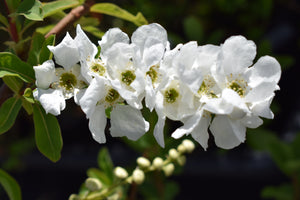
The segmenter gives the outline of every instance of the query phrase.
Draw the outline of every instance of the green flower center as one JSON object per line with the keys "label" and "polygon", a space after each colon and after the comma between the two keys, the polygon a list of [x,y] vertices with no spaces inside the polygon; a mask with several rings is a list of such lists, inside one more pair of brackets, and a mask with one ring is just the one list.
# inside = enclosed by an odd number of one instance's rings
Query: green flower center
{"label": "green flower center", "polygon": [[112,103],[117,100],[120,96],[119,94],[115,89],[111,88],[112,89],[108,90],[108,92],[105,98],[105,101],[111,103]]}
{"label": "green flower center", "polygon": [[174,88],[169,88],[171,89],[166,90],[164,96],[167,103],[174,103],[178,97],[179,96],[179,92]]}
{"label": "green flower center", "polygon": [[135,80],[136,76],[132,71],[128,70],[122,73],[121,74],[122,77],[121,78],[122,82],[129,86],[134,80]]}
{"label": "green flower center", "polygon": [[239,84],[235,81],[232,81],[230,85],[229,84],[229,88],[233,90],[239,94],[239,96],[243,97],[245,94],[245,88],[244,88]]}
{"label": "green flower center", "polygon": [[96,73],[100,75],[101,76],[103,76],[105,74],[106,70],[106,68],[102,65],[98,63],[93,63],[95,64],[91,66],[91,70]]}
{"label": "green flower center", "polygon": [[155,68],[157,68],[159,67],[155,65],[150,67],[149,71],[146,72],[146,76],[147,75],[151,78],[152,82],[153,83],[157,81],[158,77],[158,73]]}
{"label": "green flower center", "polygon": [[198,94],[201,95],[206,95],[212,98],[217,98],[216,94],[212,91],[209,90],[209,86],[208,88],[207,85],[206,86],[205,81],[203,81],[198,91]]}
{"label": "green flower center", "polygon": [[59,79],[59,85],[69,91],[73,89],[77,84],[77,80],[75,75],[71,73],[66,72],[66,73],[61,74],[60,78]]}

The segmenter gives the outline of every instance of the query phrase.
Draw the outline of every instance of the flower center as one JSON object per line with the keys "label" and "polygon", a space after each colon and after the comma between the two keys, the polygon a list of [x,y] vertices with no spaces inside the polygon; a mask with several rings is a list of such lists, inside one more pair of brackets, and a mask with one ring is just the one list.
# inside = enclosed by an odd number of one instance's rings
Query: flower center
{"label": "flower center", "polygon": [[214,91],[210,89],[210,87],[206,85],[205,81],[203,81],[198,91],[198,93],[200,96],[205,95],[212,98],[217,98],[217,96],[214,92]]}
{"label": "flower center", "polygon": [[120,96],[119,94],[115,89],[111,88],[112,89],[109,89],[105,98],[106,103],[107,102],[112,103],[117,100]]}
{"label": "flower center", "polygon": [[169,88],[171,89],[166,90],[164,96],[167,103],[174,103],[178,97],[179,96],[179,92],[174,88]]}
{"label": "flower center", "polygon": [[128,70],[125,70],[127,71],[121,73],[121,78],[122,82],[129,86],[134,80],[135,80],[136,76],[132,71]]}
{"label": "flower center", "polygon": [[98,63],[94,63],[91,67],[91,70],[96,73],[100,75],[101,76],[103,76],[105,74],[106,70],[106,68],[102,65]]}
{"label": "flower center", "polygon": [[233,81],[229,86],[229,88],[233,90],[239,94],[239,96],[242,96],[240,97],[244,96],[245,92],[241,86],[235,81]]}
{"label": "flower center", "polygon": [[158,65],[154,65],[150,67],[149,71],[146,72],[146,76],[147,75],[151,78],[152,82],[153,83],[157,81],[158,77],[158,72],[156,71],[159,67]]}
{"label": "flower center", "polygon": [[65,88],[65,90],[69,91],[73,89],[77,84],[77,80],[75,75],[71,73],[66,72],[66,73],[61,74],[60,78],[59,79],[59,84],[60,86]]}

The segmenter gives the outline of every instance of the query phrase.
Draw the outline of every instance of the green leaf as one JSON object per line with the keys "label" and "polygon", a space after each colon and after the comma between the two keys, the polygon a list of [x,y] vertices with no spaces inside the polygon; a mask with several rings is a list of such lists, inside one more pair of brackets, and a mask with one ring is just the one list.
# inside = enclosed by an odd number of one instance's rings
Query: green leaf
{"label": "green leaf", "polygon": [[6,2],[9,9],[9,12],[12,13],[16,11],[21,1],[22,0],[8,0],[4,1]]}
{"label": "green leaf", "polygon": [[296,158],[300,159],[300,131],[296,136],[291,144],[291,147]]}
{"label": "green leaf", "polygon": [[43,44],[45,40],[44,34],[43,36],[42,34],[35,32],[32,38],[31,45],[28,56],[27,63],[28,63],[33,66],[35,66],[39,64],[41,64],[39,60],[39,55]]}
{"label": "green leaf", "polygon": [[275,187],[277,186],[270,186],[266,187],[263,189],[261,194],[262,198],[270,199],[271,198],[277,200],[293,200],[293,194],[294,194],[292,186],[289,184],[282,184],[282,185]]}
{"label": "green leaf", "polygon": [[5,76],[7,77],[3,77],[3,79],[2,79],[7,86],[14,92],[16,93],[20,93],[19,92],[23,85],[23,83],[19,78],[11,76]]}
{"label": "green leaf", "polygon": [[47,46],[49,45],[53,46],[55,43],[55,35],[52,35],[50,36],[43,42],[39,57],[39,61],[40,63],[38,64],[41,64],[46,61],[50,59],[52,59],[52,53],[48,48]]}
{"label": "green leaf", "polygon": [[186,18],[185,18],[183,22],[185,35],[186,35],[189,40],[203,41],[203,36],[204,35],[203,31],[203,27],[199,20],[193,16],[191,16]]}
{"label": "green leaf", "polygon": [[26,88],[23,95],[24,99],[28,101],[28,102],[32,104],[35,103],[34,96],[33,98],[33,93],[31,89],[32,88]]}
{"label": "green leaf", "polygon": [[4,188],[8,195],[10,199],[11,200],[20,200],[22,199],[21,194],[21,190],[19,185],[15,179],[7,173],[4,170],[0,169],[0,183]]}
{"label": "green leaf", "polygon": [[62,142],[61,132],[60,127],[56,118],[56,117],[50,114],[46,114],[43,108],[38,104],[34,104],[33,107],[33,117],[35,129],[35,134],[36,144],[40,152],[43,154],[52,161],[55,162],[59,160],[61,156]]}
{"label": "green leaf", "polygon": [[83,29],[83,30],[90,33],[91,34],[98,38],[102,38],[103,34],[104,36],[104,32],[102,32],[99,28],[92,26],[85,26],[81,28]]}
{"label": "green leaf", "polygon": [[52,25],[49,25],[41,27],[36,28],[36,32],[43,34],[41,35],[45,35],[56,25],[50,24]]}
{"label": "green leaf", "polygon": [[9,24],[7,18],[6,20],[6,16],[5,18],[0,12],[0,21],[5,27],[9,27]]}
{"label": "green leaf", "polygon": [[21,2],[20,6],[19,6],[16,14],[23,15],[28,19],[35,21],[42,21],[43,19],[43,13],[42,4],[40,1],[36,0],[25,0]]}
{"label": "green leaf", "polygon": [[16,76],[26,82],[33,83],[35,80],[35,76],[33,68],[28,64],[19,59],[17,56],[11,53],[7,52],[0,52],[0,76],[1,78],[5,76]]}
{"label": "green leaf", "polygon": [[113,169],[114,171],[114,166],[109,153],[107,148],[103,147],[100,151],[98,155],[98,164],[100,169],[104,171],[105,174],[112,180],[114,176]]}
{"label": "green leaf", "polygon": [[32,104],[28,102],[25,98],[21,98],[22,102],[22,105],[25,110],[29,116],[30,115],[33,113],[33,109]]}
{"label": "green leaf", "polygon": [[96,3],[98,4],[94,4],[90,9],[91,12],[101,13],[119,18],[129,21],[133,23],[138,26],[148,24],[147,20],[144,17],[140,12],[135,16],[130,13],[127,11],[114,4],[110,3]]}
{"label": "green leaf", "polygon": [[44,18],[54,14],[57,12],[70,8],[74,7],[80,4],[78,0],[63,0],[65,1],[60,0],[58,1],[54,1],[46,3],[45,4],[44,2],[42,7],[44,12]]}
{"label": "green leaf", "polygon": [[0,109],[0,134],[4,133],[10,129],[13,125],[21,107],[22,103],[21,99],[16,97],[12,97],[8,99],[2,104],[2,105]]}

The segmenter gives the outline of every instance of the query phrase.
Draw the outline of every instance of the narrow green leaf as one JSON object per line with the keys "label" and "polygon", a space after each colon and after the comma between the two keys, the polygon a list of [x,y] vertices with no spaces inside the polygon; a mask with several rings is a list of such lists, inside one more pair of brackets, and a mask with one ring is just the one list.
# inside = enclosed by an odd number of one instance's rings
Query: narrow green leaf
{"label": "narrow green leaf", "polygon": [[38,104],[34,104],[33,107],[33,117],[35,129],[35,136],[36,144],[40,152],[53,162],[55,162],[59,160],[61,156],[61,151],[63,143],[62,142],[61,132],[60,127],[56,118],[56,117],[50,114],[46,114],[43,108]]}
{"label": "narrow green leaf", "polygon": [[59,1],[54,1],[46,3],[43,3],[43,4],[44,18],[54,14],[59,11],[60,11],[77,6],[78,4],[79,6],[79,1],[77,0],[67,0],[61,1],[63,0],[57,0]]}
{"label": "narrow green leaf", "polygon": [[33,83],[35,80],[35,76],[33,68],[28,64],[19,59],[17,56],[11,53],[7,52],[0,52],[0,76],[1,78],[5,76],[16,76],[26,82],[28,82]]}
{"label": "narrow green leaf", "polygon": [[21,107],[22,103],[21,99],[16,97],[12,97],[8,99],[2,104],[2,105],[0,109],[0,134],[4,133],[10,129],[13,125]]}
{"label": "narrow green leaf", "polygon": [[33,109],[32,104],[28,102],[25,98],[21,98],[22,102],[22,107],[24,108],[28,115],[31,115],[33,113]]}
{"label": "narrow green leaf", "polygon": [[107,148],[103,147],[100,151],[98,155],[98,164],[100,169],[104,171],[104,172],[112,181],[114,174],[113,172],[114,166],[109,153]]}
{"label": "narrow green leaf", "polygon": [[40,1],[36,0],[25,0],[21,2],[20,6],[19,6],[16,14],[23,15],[28,19],[35,21],[42,21],[43,19],[43,13],[42,4]]}
{"label": "narrow green leaf", "polygon": [[119,18],[129,21],[133,23],[138,26],[148,24],[147,20],[144,17],[140,12],[135,16],[130,13],[127,11],[114,4],[110,3],[96,3],[98,4],[94,4],[90,9],[91,12],[101,13]]}
{"label": "narrow green leaf", "polygon": [[35,66],[39,64],[41,64],[39,60],[39,57],[42,46],[45,40],[44,34],[43,36],[42,34],[35,32],[32,38],[31,45],[28,56],[27,63],[28,63],[33,66]]}
{"label": "narrow green leaf", "polygon": [[8,28],[9,26],[8,19],[7,21],[6,17],[4,17],[0,12],[0,21],[4,26]]}
{"label": "narrow green leaf", "polygon": [[21,1],[22,0],[6,0],[7,5],[9,9],[10,13],[12,13],[16,11]]}
{"label": "narrow green leaf", "polygon": [[3,187],[7,193],[10,199],[11,200],[20,200],[22,199],[21,194],[21,190],[19,185],[15,179],[7,173],[4,170],[0,169],[0,183]]}
{"label": "narrow green leaf", "polygon": [[36,32],[40,33],[44,35],[45,35],[56,25],[52,24],[50,25],[49,25],[41,27],[36,28]]}
{"label": "narrow green leaf", "polygon": [[40,51],[39,60],[39,64],[41,64],[46,61],[50,59],[52,59],[52,53],[48,48],[48,47],[46,46],[51,45],[53,46],[55,43],[55,35],[52,35],[50,36],[43,42],[42,47]]}
{"label": "narrow green leaf", "polygon": [[12,76],[6,76],[1,79],[4,81],[4,82],[13,92],[18,93],[19,93],[19,92],[23,85],[23,83],[19,78]]}
{"label": "narrow green leaf", "polygon": [[83,30],[97,37],[98,38],[102,38],[103,34],[104,36],[104,32],[102,32],[99,28],[92,26],[86,26],[82,27]]}

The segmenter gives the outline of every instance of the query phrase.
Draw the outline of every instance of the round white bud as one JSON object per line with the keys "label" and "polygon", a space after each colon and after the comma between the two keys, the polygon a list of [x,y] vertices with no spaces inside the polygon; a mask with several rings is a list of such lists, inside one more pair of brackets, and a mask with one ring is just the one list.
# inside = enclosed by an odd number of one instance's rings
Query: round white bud
{"label": "round white bud", "polygon": [[91,191],[96,191],[101,189],[102,187],[102,183],[100,182],[101,181],[95,178],[87,178],[85,182],[85,186]]}
{"label": "round white bud", "polygon": [[177,148],[178,152],[182,154],[186,152],[187,151],[185,146],[182,144],[180,144]]}
{"label": "round white bud", "polygon": [[169,150],[169,155],[171,159],[176,160],[178,158],[179,154],[177,150],[173,148]]}
{"label": "round white bud", "polygon": [[178,157],[177,160],[178,164],[181,166],[183,166],[186,162],[186,157],[183,155],[182,155]]}
{"label": "round white bud", "polygon": [[134,170],[132,176],[133,180],[136,184],[140,184],[143,183],[144,179],[145,179],[145,175],[143,171],[142,170],[137,168],[137,169]]}
{"label": "round white bud", "polygon": [[143,168],[148,168],[151,164],[149,160],[147,158],[143,157],[139,157],[137,160],[137,163],[139,167],[145,169]]}
{"label": "round white bud", "polygon": [[116,167],[114,170],[114,172],[115,176],[121,179],[124,179],[128,177],[128,173],[127,172],[124,168],[120,167]]}
{"label": "round white bud", "polygon": [[79,196],[75,194],[72,194],[70,195],[68,200],[80,200],[80,197]]}
{"label": "round white bud", "polygon": [[164,162],[162,158],[158,157],[156,157],[153,161],[152,165],[155,169],[160,170],[161,170],[164,164]]}
{"label": "round white bud", "polygon": [[195,148],[195,144],[190,140],[186,139],[184,140],[183,140],[182,144],[184,145],[188,153],[191,153]]}
{"label": "round white bud", "polygon": [[169,164],[163,167],[163,170],[166,176],[168,176],[172,175],[172,174],[174,171],[175,167],[173,163],[169,163]]}

